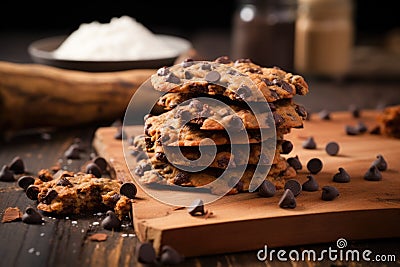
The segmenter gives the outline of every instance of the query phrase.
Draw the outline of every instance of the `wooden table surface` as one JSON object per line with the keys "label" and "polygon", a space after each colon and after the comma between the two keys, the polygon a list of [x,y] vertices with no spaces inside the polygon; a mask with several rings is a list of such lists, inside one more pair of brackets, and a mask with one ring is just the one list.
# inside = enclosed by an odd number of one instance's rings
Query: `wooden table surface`
{"label": "wooden table surface", "polygon": [[[120,232],[113,232],[103,229],[96,223],[101,221],[104,215],[92,215],[88,217],[74,217],[74,216],[55,218],[44,216],[45,225],[31,225],[20,222],[0,223],[0,266],[8,267],[15,266],[94,266],[98,267],[113,266],[142,266],[135,259],[135,246],[137,242],[132,225],[126,224]],[[91,144],[97,126],[88,126],[77,129],[65,129],[48,132],[37,132],[13,137],[9,140],[2,140],[0,146],[0,166],[7,165],[15,156],[19,156],[23,159],[27,171],[36,174],[40,169],[49,168],[59,163],[64,168],[71,171],[78,171],[84,163],[96,153]],[[353,262],[324,260],[315,262],[281,262],[276,259],[272,262],[261,262],[256,258],[257,250],[245,252],[201,257],[187,258],[178,266],[341,266],[345,265],[364,266],[381,266],[381,263],[371,262]],[[396,255],[396,262],[384,262],[385,266],[400,266],[400,238],[357,241],[348,240],[348,249],[371,250],[374,254],[391,255]],[[33,201],[29,200],[15,182],[0,182],[0,216],[3,217],[4,211],[7,207],[17,207],[23,212],[26,207],[33,205]],[[64,155],[64,151],[73,143],[75,138],[80,138],[87,149],[81,154],[81,160],[67,160]],[[280,248],[287,251],[292,249],[300,251],[304,249],[312,249],[319,251],[335,246],[335,244],[317,244],[304,246]],[[89,241],[88,237],[95,232],[106,233],[108,237],[106,241],[102,242]]]}

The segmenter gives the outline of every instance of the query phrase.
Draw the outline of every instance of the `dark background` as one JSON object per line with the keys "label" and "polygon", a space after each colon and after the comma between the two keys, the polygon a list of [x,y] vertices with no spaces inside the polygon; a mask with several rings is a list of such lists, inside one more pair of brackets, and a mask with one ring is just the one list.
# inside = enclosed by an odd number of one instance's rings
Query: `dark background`
{"label": "dark background", "polygon": [[[6,32],[31,31],[59,31],[63,33],[69,33],[76,29],[80,24],[95,21],[106,23],[113,17],[128,15],[135,18],[150,29],[156,32],[173,33],[190,37],[198,32],[208,28],[230,30],[232,18],[237,2],[232,0],[174,1],[134,1],[98,1],[94,2],[80,1],[51,1],[49,5],[41,1],[28,1],[24,3],[20,1],[2,1],[0,8],[0,31]],[[390,0],[373,1],[369,0],[354,0],[354,19],[356,30],[356,42],[363,42],[372,40],[377,42],[389,31],[400,26],[400,21],[396,1]]]}

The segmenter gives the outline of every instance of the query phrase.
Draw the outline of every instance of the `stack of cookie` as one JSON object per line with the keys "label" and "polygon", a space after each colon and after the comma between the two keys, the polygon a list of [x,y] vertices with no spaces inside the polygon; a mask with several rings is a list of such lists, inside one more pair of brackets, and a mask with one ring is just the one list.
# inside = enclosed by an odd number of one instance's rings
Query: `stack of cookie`
{"label": "stack of cookie", "polygon": [[[155,90],[164,92],[150,114],[145,117],[144,134],[135,138],[135,149],[144,149],[150,158],[140,160],[135,170],[142,184],[167,184],[188,187],[203,187],[217,180],[229,169],[229,177],[223,181],[229,184],[231,179],[235,183],[229,185],[231,194],[248,191],[254,175],[270,181],[279,189],[284,187],[285,180],[296,176],[296,170],[289,165],[282,154],[288,154],[292,148],[291,141],[285,140],[284,135],[290,132],[292,128],[302,128],[307,114],[304,108],[293,101],[293,96],[308,94],[308,86],[303,77],[286,72],[276,67],[268,68],[257,65],[248,59],[232,60],[224,56],[212,61],[195,61],[188,59],[177,65],[161,68],[150,79]],[[218,189],[210,187],[211,192]]]}

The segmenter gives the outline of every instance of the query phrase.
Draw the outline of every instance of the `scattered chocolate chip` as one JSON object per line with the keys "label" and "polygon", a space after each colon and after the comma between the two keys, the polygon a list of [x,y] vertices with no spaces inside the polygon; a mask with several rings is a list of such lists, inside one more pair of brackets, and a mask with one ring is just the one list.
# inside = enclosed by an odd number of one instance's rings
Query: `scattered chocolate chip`
{"label": "scattered chocolate chip", "polygon": [[290,208],[292,209],[296,207],[296,200],[293,193],[290,189],[286,189],[280,199],[278,205],[279,203],[279,207],[284,208]]}
{"label": "scattered chocolate chip", "polygon": [[335,174],[334,173],[333,180],[335,182],[342,183],[346,183],[350,182],[350,176],[344,168],[341,167],[337,170],[339,170],[339,172]]}
{"label": "scattered chocolate chip", "polygon": [[284,187],[285,191],[286,189],[290,189],[295,197],[296,197],[300,194],[302,190],[302,186],[301,186],[300,182],[295,179],[290,179],[286,181]]}
{"label": "scattered chocolate chip", "polygon": [[96,163],[92,162],[91,162],[86,165],[85,173],[86,172],[88,174],[92,174],[97,178],[101,178],[102,176],[102,172],[100,168]]}
{"label": "scattered chocolate chip", "polygon": [[345,127],[345,131],[347,135],[358,135],[359,133],[359,129],[358,131],[357,127],[349,125],[346,125]]}
{"label": "scattered chocolate chip", "polygon": [[336,142],[332,141],[328,143],[327,143],[325,147],[325,150],[328,155],[333,156],[337,155],[339,151],[339,144]]}
{"label": "scattered chocolate chip", "polygon": [[161,249],[161,253],[160,260],[162,264],[174,265],[183,262],[184,258],[181,254],[178,253],[175,249],[170,246],[166,245],[163,245]]}
{"label": "scattered chocolate chip", "polygon": [[166,81],[170,83],[179,84],[181,81],[177,76],[172,73],[168,73],[170,74],[167,74],[166,79]]}
{"label": "scattered chocolate chip", "polygon": [[112,210],[108,210],[106,213],[106,217],[101,221],[101,225],[104,229],[109,230],[115,230],[115,231],[119,230],[121,226],[121,222],[116,215]]}
{"label": "scattered chocolate chip", "polygon": [[11,181],[15,181],[14,177],[14,173],[11,171],[10,171],[8,166],[7,165],[3,165],[2,169],[0,171],[0,181],[11,182]]}
{"label": "scattered chocolate chip", "polygon": [[311,174],[316,174],[320,172],[322,170],[323,164],[321,160],[317,158],[313,158],[309,160],[307,164],[307,168]]}
{"label": "scattered chocolate chip", "polygon": [[38,199],[39,189],[38,187],[34,185],[29,185],[31,186],[28,186],[25,192],[26,196],[30,199],[32,200],[36,200]]}
{"label": "scattered chocolate chip", "polygon": [[216,71],[211,71],[206,74],[205,79],[207,82],[214,83],[218,81],[221,77],[220,73]]}
{"label": "scattered chocolate chip", "polygon": [[80,150],[76,144],[73,144],[65,151],[64,156],[68,159],[80,159]]}
{"label": "scattered chocolate chip", "polygon": [[281,145],[282,150],[281,154],[288,154],[293,150],[293,146],[292,142],[288,140],[284,140]]}
{"label": "scattered chocolate chip", "polygon": [[128,182],[126,182],[122,184],[120,188],[120,194],[125,196],[131,199],[134,199],[137,193],[137,188],[135,184]]}
{"label": "scattered chocolate chip", "polygon": [[356,126],[356,130],[357,129],[359,133],[364,133],[368,131],[368,129],[366,125],[361,121],[360,120]]}
{"label": "scattered chocolate chip", "polygon": [[205,213],[204,208],[204,204],[202,200],[200,199],[195,199],[187,209],[188,213],[193,216],[202,215],[206,214]]}
{"label": "scattered chocolate chip", "polygon": [[297,171],[302,169],[302,164],[299,159],[298,155],[294,156],[296,157],[290,157],[287,159],[287,163]]}
{"label": "scattered chocolate chip", "polygon": [[47,205],[51,204],[52,200],[54,200],[58,195],[57,191],[53,189],[49,191],[48,191],[46,195],[42,198],[40,202],[41,202]]}
{"label": "scattered chocolate chip", "polygon": [[312,175],[307,175],[308,180],[303,183],[302,186],[302,190],[304,191],[313,192],[318,190],[319,189],[319,185],[314,176]]}
{"label": "scattered chocolate chip", "polygon": [[258,194],[263,197],[270,197],[274,196],[276,192],[276,188],[274,184],[270,181],[268,180],[264,180],[261,184],[258,189]]}
{"label": "scattered chocolate chip", "polygon": [[381,134],[380,127],[381,126],[376,126],[372,128],[369,133],[373,135],[379,135]]}
{"label": "scattered chocolate chip", "polygon": [[227,64],[232,63],[232,60],[227,56],[221,56],[217,58],[216,57],[215,62],[223,64]]}
{"label": "scattered chocolate chip", "polygon": [[9,165],[9,170],[15,173],[16,174],[23,174],[25,171],[25,166],[23,160],[18,156],[16,157],[14,157]]}
{"label": "scattered chocolate chip", "polygon": [[387,170],[387,163],[383,156],[380,154],[378,154],[376,158],[372,164],[376,166],[377,167],[379,171],[383,171]]}
{"label": "scattered chocolate chip", "polygon": [[381,173],[376,165],[372,165],[364,175],[364,179],[368,181],[378,181],[382,180],[382,175]]}
{"label": "scattered chocolate chip", "polygon": [[169,71],[168,67],[164,66],[164,67],[158,69],[157,71],[157,75],[160,76],[166,76],[169,72]]}
{"label": "scattered chocolate chip", "polygon": [[361,112],[359,108],[355,105],[353,104],[349,106],[349,110],[354,118],[359,118],[361,116]]}
{"label": "scattered chocolate chip", "polygon": [[25,190],[31,185],[34,184],[35,180],[35,178],[31,176],[21,176],[18,180],[17,182],[18,186]]}
{"label": "scattered chocolate chip", "polygon": [[103,173],[107,171],[108,165],[108,164],[105,158],[98,156],[92,159],[93,164],[94,163],[100,168]]}
{"label": "scattered chocolate chip", "polygon": [[59,186],[65,186],[72,187],[73,185],[68,179],[67,177],[63,176],[61,176],[56,185]]}
{"label": "scattered chocolate chip", "polygon": [[313,136],[309,137],[303,142],[302,147],[305,149],[316,149],[317,146],[315,141],[313,137],[311,137]]}
{"label": "scattered chocolate chip", "polygon": [[43,219],[39,212],[37,212],[34,208],[30,207],[26,208],[25,212],[22,216],[22,222],[26,223],[27,224],[41,224],[43,221]]}
{"label": "scattered chocolate chip", "polygon": [[156,260],[156,254],[155,250],[153,246],[150,242],[145,242],[141,243],[137,243],[135,251],[136,251],[136,258],[138,262],[146,264],[151,264],[155,262]]}
{"label": "scattered chocolate chip", "polygon": [[1,223],[6,223],[10,222],[17,221],[21,220],[22,215],[19,208],[17,207],[8,207],[4,212]]}
{"label": "scattered chocolate chip", "polygon": [[329,120],[331,119],[330,114],[330,112],[328,110],[324,109],[322,110],[318,113],[318,116],[323,120]]}
{"label": "scattered chocolate chip", "polygon": [[322,190],[321,199],[325,201],[331,201],[335,199],[335,198],[339,196],[339,192],[337,188],[333,186],[325,186],[321,188],[323,189]]}

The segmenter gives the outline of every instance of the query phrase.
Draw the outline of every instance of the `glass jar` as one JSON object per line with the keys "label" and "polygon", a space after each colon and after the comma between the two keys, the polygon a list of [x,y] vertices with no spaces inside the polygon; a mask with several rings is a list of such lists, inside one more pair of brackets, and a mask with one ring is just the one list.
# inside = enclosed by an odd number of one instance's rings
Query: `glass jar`
{"label": "glass jar", "polygon": [[350,68],[353,43],[353,5],[352,0],[299,0],[298,12],[295,30],[295,58],[294,63],[296,72],[304,74],[340,77],[344,76]]}
{"label": "glass jar", "polygon": [[294,37],[296,14],[296,0],[240,0],[233,18],[232,49],[231,53],[233,58],[249,58],[255,63],[267,67],[276,66],[288,71],[293,70],[294,54]]}

